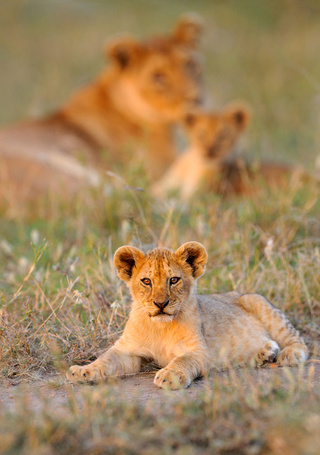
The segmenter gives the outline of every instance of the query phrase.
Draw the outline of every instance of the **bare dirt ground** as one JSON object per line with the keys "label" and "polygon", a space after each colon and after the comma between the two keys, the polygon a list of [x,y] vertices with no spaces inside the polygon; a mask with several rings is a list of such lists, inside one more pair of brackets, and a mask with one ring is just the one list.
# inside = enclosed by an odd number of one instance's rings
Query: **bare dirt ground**
{"label": "bare dirt ground", "polygon": [[237,385],[245,390],[256,387],[264,387],[271,383],[275,387],[294,388],[302,383],[309,388],[320,391],[320,360],[309,360],[304,367],[284,368],[279,368],[275,365],[266,368],[254,369],[242,369],[220,372],[212,371],[208,378],[195,380],[187,390],[169,392],[158,388],[153,383],[154,371],[121,378],[113,378],[107,383],[96,386],[80,385],[73,385],[64,379],[64,375],[47,376],[40,378],[29,379],[16,385],[5,384],[0,387],[0,407],[10,411],[16,411],[22,402],[29,408],[36,411],[41,409],[45,404],[51,406],[56,410],[63,412],[71,401],[81,408],[84,401],[84,397],[90,394],[94,395],[96,390],[103,390],[120,400],[130,401],[137,400],[142,403],[151,402],[156,408],[183,398],[190,400],[199,394],[218,385],[225,387]]}

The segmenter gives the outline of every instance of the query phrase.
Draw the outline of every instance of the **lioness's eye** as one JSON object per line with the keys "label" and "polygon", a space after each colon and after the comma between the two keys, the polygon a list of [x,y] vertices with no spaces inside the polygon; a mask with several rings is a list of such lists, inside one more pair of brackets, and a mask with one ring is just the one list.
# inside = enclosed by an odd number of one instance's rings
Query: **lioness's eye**
{"label": "lioness's eye", "polygon": [[180,279],[180,277],[172,277],[170,280],[170,284],[173,284],[171,285],[178,283]]}
{"label": "lioness's eye", "polygon": [[151,280],[149,278],[145,278],[141,280],[143,284],[148,285],[148,286],[151,285]]}

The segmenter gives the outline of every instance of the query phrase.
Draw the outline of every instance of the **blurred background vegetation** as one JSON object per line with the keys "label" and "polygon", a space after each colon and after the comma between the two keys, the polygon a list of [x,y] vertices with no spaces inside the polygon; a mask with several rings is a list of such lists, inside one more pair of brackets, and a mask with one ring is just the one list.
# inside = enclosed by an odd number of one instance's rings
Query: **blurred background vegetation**
{"label": "blurred background vegetation", "polygon": [[0,125],[28,117],[42,115],[63,103],[74,89],[93,79],[105,66],[103,46],[108,37],[121,32],[128,32],[140,37],[156,33],[167,33],[179,15],[187,11],[196,11],[205,18],[206,32],[203,45],[206,86],[212,106],[220,107],[234,99],[245,99],[253,105],[254,119],[249,135],[248,152],[254,157],[272,157],[303,164],[312,169],[319,151],[320,75],[320,3],[316,0],[258,1],[250,0],[121,0],[14,0],[0,3],[0,100]]}

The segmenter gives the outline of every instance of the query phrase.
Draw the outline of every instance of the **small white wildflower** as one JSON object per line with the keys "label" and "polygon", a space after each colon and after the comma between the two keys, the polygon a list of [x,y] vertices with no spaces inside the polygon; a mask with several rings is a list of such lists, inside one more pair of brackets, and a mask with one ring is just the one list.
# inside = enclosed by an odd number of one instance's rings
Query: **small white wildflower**
{"label": "small white wildflower", "polygon": [[267,240],[266,245],[264,249],[264,253],[268,260],[269,259],[270,261],[274,247],[274,241],[273,237],[269,237]]}
{"label": "small white wildflower", "polygon": [[30,236],[31,240],[31,241],[34,245],[38,245],[40,237],[39,231],[37,229],[33,229],[31,232]]}
{"label": "small white wildflower", "polygon": [[0,246],[2,250],[6,255],[11,256],[13,252],[13,246],[8,242],[4,239],[0,241]]}
{"label": "small white wildflower", "polygon": [[21,258],[20,256],[18,263],[18,267],[19,273],[26,273],[27,270],[29,265],[29,261],[26,257],[22,256]]}
{"label": "small white wildflower", "polygon": [[[70,273],[74,273],[76,270],[76,265],[78,262],[79,258],[77,257],[70,263],[69,268]],[[71,258],[69,258],[70,260],[71,262]]]}

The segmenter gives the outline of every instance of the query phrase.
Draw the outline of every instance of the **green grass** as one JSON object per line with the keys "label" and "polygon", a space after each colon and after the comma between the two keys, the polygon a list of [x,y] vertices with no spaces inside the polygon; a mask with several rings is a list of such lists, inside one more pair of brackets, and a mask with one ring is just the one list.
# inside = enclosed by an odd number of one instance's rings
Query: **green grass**
{"label": "green grass", "polygon": [[[38,206],[24,207],[14,204],[0,209],[0,362],[2,386],[9,386],[25,379],[32,382],[33,375],[64,371],[69,364],[86,362],[113,343],[123,329],[130,307],[129,292],[117,277],[112,260],[113,252],[124,243],[147,249],[159,244],[174,248],[189,240],[201,241],[210,253],[207,271],[199,283],[199,293],[221,292],[233,290],[262,293],[284,311],[304,336],[313,356],[320,357],[320,236],[318,188],[311,185],[279,192],[263,189],[252,199],[224,200],[215,195],[202,195],[188,204],[156,201],[148,193],[117,186],[107,198],[98,193],[78,197],[72,204],[52,198]],[[3,124],[28,116],[46,112],[63,102],[74,88],[91,79],[103,66],[102,44],[108,36],[123,30],[142,36],[168,29],[181,12],[194,9],[204,15],[208,27],[204,44],[206,85],[216,104],[220,106],[235,98],[247,99],[253,105],[254,119],[248,135],[248,153],[254,156],[271,157],[304,164],[312,171],[319,147],[318,121],[319,117],[320,63],[319,7],[316,1],[297,2],[204,1],[92,1],[53,1],[2,2],[0,6],[0,66],[6,70],[0,72],[0,120]],[[221,453],[286,453],[317,454],[319,446],[319,390],[297,379],[290,391],[274,379],[263,387],[252,380],[249,372],[245,382],[219,384],[191,400],[185,395],[177,395],[176,401],[167,407],[154,409],[147,404],[116,402],[107,386],[86,389],[82,412],[76,406],[71,396],[62,418],[43,398],[44,409],[36,414],[22,399],[19,415],[0,409],[0,453],[53,453],[162,453],[194,454]],[[142,186],[143,178],[136,169],[123,177],[134,186]]]}

